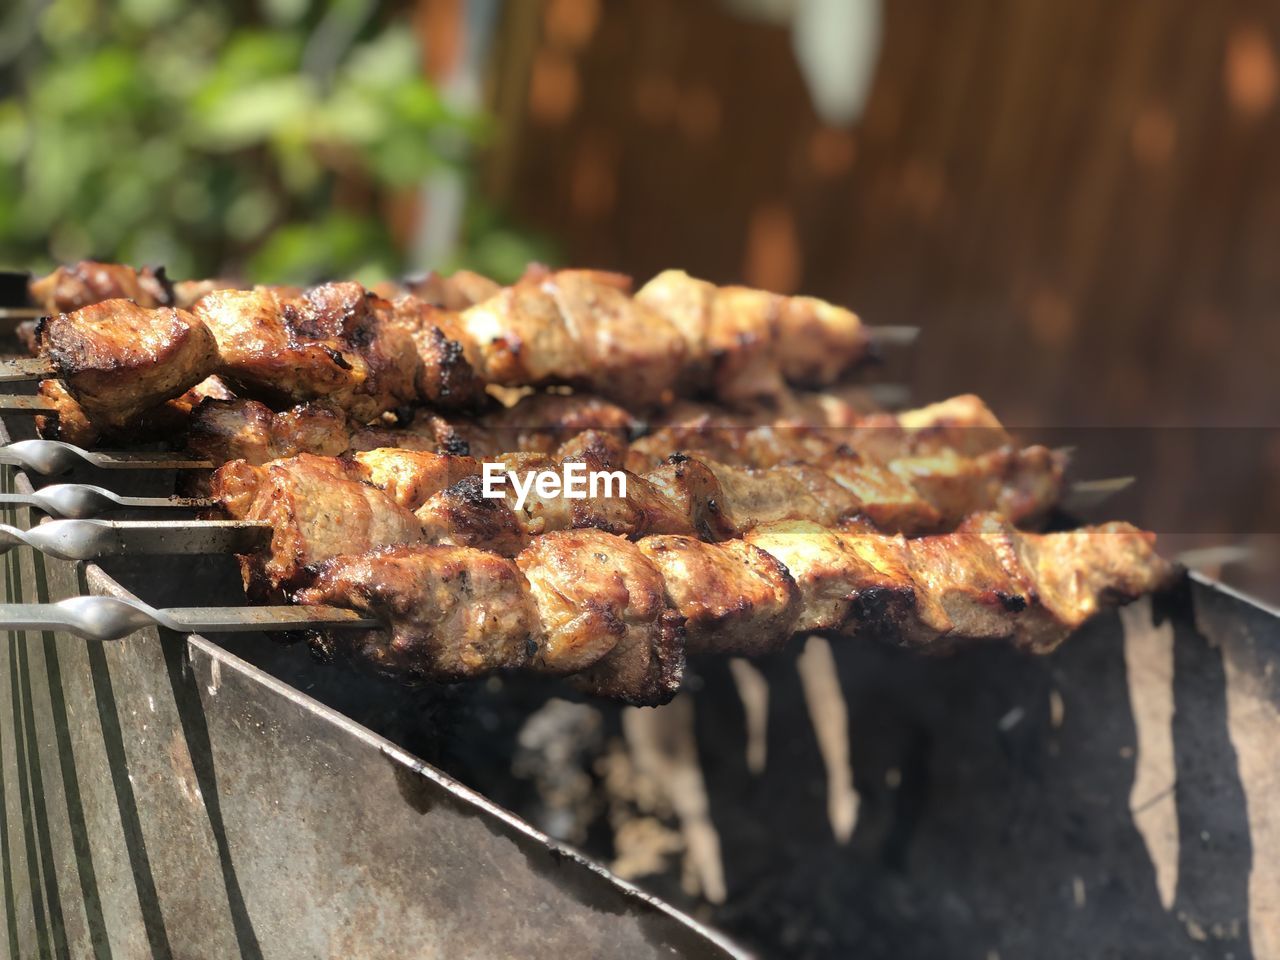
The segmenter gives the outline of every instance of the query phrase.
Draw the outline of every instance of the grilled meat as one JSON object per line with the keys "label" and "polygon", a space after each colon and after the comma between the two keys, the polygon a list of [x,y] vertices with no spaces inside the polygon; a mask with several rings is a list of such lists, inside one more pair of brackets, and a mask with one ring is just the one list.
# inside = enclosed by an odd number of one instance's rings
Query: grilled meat
{"label": "grilled meat", "polygon": [[140,415],[185,392],[213,373],[218,346],[208,328],[189,312],[171,307],[148,309],[127,300],[110,300],[84,307],[73,314],[62,313],[44,319],[36,330],[41,349],[58,371],[68,392],[75,398],[90,421],[103,428],[123,431]]}
{"label": "grilled meat", "polygon": [[409,295],[426,304],[451,311],[459,311],[496,295],[502,287],[495,281],[469,270],[460,270],[448,276],[432,271],[420,277],[408,280],[401,284],[383,284],[373,288],[374,292],[388,300],[394,300]]}
{"label": "grilled meat", "polygon": [[[189,310],[200,300],[207,295],[216,291],[240,289],[242,285],[233,280],[225,278],[208,278],[210,279],[178,281],[173,284],[174,305]],[[281,287],[272,287],[279,295],[284,296],[287,288]],[[293,296],[301,296],[302,292],[300,288],[294,292]]]}
{"label": "grilled meat", "polygon": [[108,300],[128,299],[145,308],[181,305],[175,300],[174,289],[163,269],[142,268],[138,269],[123,265],[84,260],[73,265],[59,267],[49,274],[30,283],[29,292],[32,302],[50,314],[66,313]]}
{"label": "grilled meat", "polygon": [[413,514],[367,483],[342,460],[303,454],[284,465],[271,463],[258,468],[239,460],[220,468],[215,483],[229,516],[268,522],[273,530],[270,548],[262,554],[244,558],[247,588],[254,597],[298,583],[311,566],[340,554],[398,544],[424,542],[422,526]]}
{"label": "grilled meat", "polygon": [[255,465],[304,453],[335,457],[350,449],[353,426],[343,413],[323,403],[302,404],[278,414],[258,401],[233,399],[224,401],[210,400],[193,408],[187,431],[187,450],[191,455],[219,464],[235,460],[243,460]]}
{"label": "grilled meat", "polygon": [[975,396],[965,395],[902,414],[874,414],[853,419],[833,405],[825,412],[839,427],[801,423],[786,414],[767,426],[754,425],[748,415],[711,413],[661,427],[631,445],[626,464],[638,473],[663,460],[672,449],[703,458],[777,473],[780,467],[802,463],[815,467],[856,496],[863,512],[880,529],[914,534],[950,528],[973,511],[993,510],[1017,522],[1033,522],[1059,501],[1066,456],[1038,445],[1019,449],[993,413]]}
{"label": "grilled meat", "polygon": [[460,341],[460,337],[450,313],[410,296],[404,296],[382,304],[381,314],[391,328],[408,337],[421,359],[417,387],[420,396],[436,404],[456,408],[476,408],[486,399],[484,380],[475,371]]}
{"label": "grilled meat", "polygon": [[336,456],[345,452],[390,447],[463,455],[490,456],[512,451],[568,454],[563,444],[587,432],[612,442],[619,451],[637,424],[628,412],[615,405],[588,395],[533,394],[523,398],[510,408],[501,408],[471,419],[451,421],[437,415],[418,414],[407,426],[366,426],[356,423],[337,409],[324,403],[307,403],[278,414],[258,401],[207,402],[194,409],[188,431],[188,452],[218,464],[243,458],[256,465],[302,453]]}
{"label": "grilled meat", "polygon": [[301,299],[283,299],[273,290],[217,291],[201,299],[192,310],[216,338],[220,373],[252,394],[293,402],[323,398],[347,411],[357,420],[368,421],[388,410],[414,403],[418,399],[417,384],[422,364],[409,337],[394,326],[382,323],[374,308],[374,302],[358,284],[329,284],[309,290]]}
{"label": "grilled meat", "polygon": [[[540,534],[555,530],[594,528],[632,538],[664,533],[688,535],[711,541],[737,538],[756,527],[790,519],[890,532],[917,532],[922,515],[936,529],[940,515],[923,493],[901,482],[890,504],[886,478],[897,478],[894,462],[887,466],[846,464],[837,472],[802,464],[780,465],[763,472],[677,454],[644,475],[618,471],[626,487],[613,495],[570,498],[560,491],[546,497],[530,486],[522,498],[509,483],[498,497],[485,496],[480,459],[388,447],[334,460],[309,456],[279,460],[257,469],[236,460],[214,473],[211,492],[232,516],[242,519],[279,521],[275,508],[297,472],[299,492],[288,493],[295,502],[309,496],[316,469],[371,485],[361,496],[369,510],[383,509],[399,523],[405,510],[413,511],[418,525],[412,542],[480,547],[514,556]],[[1020,487],[1006,491],[1002,464],[977,484],[971,478],[994,461],[987,454],[980,458],[952,458],[968,467],[949,467],[946,476],[916,478],[922,489],[946,489],[951,507],[959,509],[968,495],[977,511],[1003,506],[1011,520],[1046,510],[1048,505]],[[504,454],[486,458],[523,478],[533,471],[561,471],[577,460],[585,472],[613,470],[608,453],[584,443],[572,459],[528,452]],[[246,578],[270,592],[300,578],[294,561],[303,551],[282,559],[272,556],[245,559]],[[290,513],[294,540],[309,540],[307,513]],[[1057,495],[1058,485],[1045,481],[1041,495]],[[257,490],[270,477],[271,496],[264,499]],[[1044,469],[1057,478],[1057,465],[1049,462]]]}
{"label": "grilled meat", "polygon": [[[785,378],[821,382],[867,355],[867,334],[853,314],[811,299],[782,297],[743,288],[718,288],[675,272],[665,273],[633,298],[626,278],[595,271],[538,269],[514,285],[456,312],[407,296],[388,301],[350,283],[328,283],[302,293],[290,288],[214,289],[196,301],[189,312],[115,299],[60,314],[39,339],[42,350],[93,421],[118,409],[141,412],[177,395],[212,373],[220,373],[244,392],[277,403],[326,398],[362,421],[419,401],[450,408],[472,407],[484,398],[484,387],[524,387],[556,384],[585,388],[642,409],[665,403],[677,392],[709,391],[729,400],[780,395]],[[207,347],[184,359],[163,350],[141,358],[129,352],[129,341],[110,342],[111,331],[141,332],[166,343],[178,336],[173,317],[181,319],[187,339]],[[86,365],[137,374],[136,378],[86,383]],[[472,294],[452,292],[442,299],[457,304],[486,291],[484,283],[457,284]],[[188,285],[183,298],[206,289]],[[207,354],[211,337],[218,356]],[[145,365],[171,369],[142,372]]]}
{"label": "grilled meat", "polygon": [[61,380],[42,380],[37,391],[38,395],[54,403],[59,411],[54,417],[35,417],[36,429],[42,437],[74,444],[86,448],[92,447],[104,440],[138,441],[165,439],[183,431],[190,421],[193,409],[205,400],[232,401],[235,395],[218,377],[209,377],[181,395],[141,414],[123,430],[116,430],[91,421],[79,403],[70,394]]}
{"label": "grilled meat", "polygon": [[43,380],[38,386],[37,395],[54,404],[58,413],[53,417],[37,416],[35,425],[39,435],[43,438],[65,442],[88,448],[96,445],[102,437],[102,431],[91,421],[60,380]]}
{"label": "grilled meat", "polygon": [[658,404],[675,388],[681,376],[685,349],[678,331],[669,321],[626,294],[627,279],[601,272],[570,270],[535,274],[456,315],[463,346],[476,369],[487,383],[507,386],[569,384],[642,407]]}
{"label": "grilled meat", "polygon": [[334,558],[320,565],[314,583],[296,594],[298,603],[344,606],[385,621],[386,629],[333,636],[328,642],[385,672],[416,678],[464,679],[502,667],[531,666],[551,673],[569,673],[590,692],[644,705],[667,701],[679,685],[684,651],[755,654],[776,650],[796,632],[827,630],[850,636],[880,636],[934,650],[973,640],[1006,640],[1037,653],[1049,650],[1101,609],[1165,586],[1175,571],[1153,551],[1154,536],[1122,523],[1042,535],[1020,533],[998,517],[979,515],[951,534],[915,539],[827,529],[814,524],[790,522],[761,526],[741,540],[713,545],[688,536],[654,536],[632,543],[598,530],[573,530],[542,535],[512,561],[467,547],[401,546]]}
{"label": "grilled meat", "polygon": [[868,355],[871,337],[854,313],[809,297],[785,297],[744,287],[719,287],[678,270],[667,270],[652,279],[636,295],[635,300],[668,319],[680,331],[690,363],[688,375],[695,378],[711,377],[716,395],[727,400],[778,395],[784,380],[799,385],[822,386],[833,382]]}

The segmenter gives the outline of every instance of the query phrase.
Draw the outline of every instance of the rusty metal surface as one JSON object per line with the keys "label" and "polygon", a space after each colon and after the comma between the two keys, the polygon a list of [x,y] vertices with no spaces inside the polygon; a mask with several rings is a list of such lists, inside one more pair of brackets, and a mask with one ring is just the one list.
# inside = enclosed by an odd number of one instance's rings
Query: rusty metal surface
{"label": "rusty metal surface", "polygon": [[[862,804],[850,844],[838,846],[826,817],[823,770],[791,652],[759,663],[771,687],[767,770],[758,777],[745,764],[741,707],[723,662],[700,663],[695,672],[697,735],[713,820],[722,837],[729,899],[709,916],[764,953],[819,957],[1187,957],[1280,959],[1280,627],[1275,613],[1199,579],[1156,605],[1167,660],[1140,671],[1125,661],[1132,638],[1116,616],[1101,618],[1049,658],[986,647],[952,659],[920,658],[875,645],[833,645],[835,665],[849,707],[850,761]],[[653,923],[694,937],[690,953],[714,949],[654,904],[644,910],[610,884],[618,914],[590,910],[593,870],[571,873],[583,886],[563,883],[571,862],[545,858],[524,828],[409,756],[438,758],[406,716],[433,704],[422,696],[309,663],[304,652],[250,635],[187,643],[151,633],[99,649],[70,639],[0,645],[0,756],[6,809],[4,894],[22,920],[17,956],[58,955],[61,928],[69,956],[90,955],[95,933],[116,956],[326,956],[362,955],[362,944],[386,942],[376,954],[538,955],[538,949],[630,955],[664,951],[644,934]],[[158,580],[152,558],[115,561],[110,574],[158,605],[193,601],[187,584],[201,582],[201,603],[237,602],[233,564],[223,557],[175,559]],[[474,730],[460,741],[469,756],[439,762],[506,804],[510,764],[469,764],[470,753],[511,742]],[[499,887],[536,898],[532,912],[518,912],[522,897],[448,883],[448,873],[500,875]],[[439,912],[436,896],[483,914],[486,941]],[[591,940],[559,919],[562,907],[617,940]],[[677,870],[646,885],[685,907]],[[1143,735],[1153,722],[1169,745],[1163,768]],[[161,493],[166,479],[129,474],[141,492]],[[1156,694],[1167,699],[1168,715],[1146,716],[1142,704]],[[34,583],[30,551],[22,550],[22,584]],[[46,560],[52,578],[70,566]],[[541,886],[549,861],[560,874]],[[76,479],[102,481],[86,467]]]}
{"label": "rusty metal surface", "polygon": [[[0,637],[0,848],[7,925],[0,939],[12,957],[314,958],[456,956],[740,956],[728,941],[571,851],[393,744],[206,639],[148,629],[106,645],[48,632],[20,632]],[[37,603],[83,593],[124,594],[102,568],[58,561],[21,548],[2,559],[7,599]],[[158,571],[153,557],[121,560],[115,572],[161,603],[194,583],[215,585],[198,557]],[[3,493],[31,493],[26,477],[4,471]],[[3,519],[25,529],[33,521],[30,509],[9,506]],[[275,645],[260,635],[243,635],[244,649]]]}

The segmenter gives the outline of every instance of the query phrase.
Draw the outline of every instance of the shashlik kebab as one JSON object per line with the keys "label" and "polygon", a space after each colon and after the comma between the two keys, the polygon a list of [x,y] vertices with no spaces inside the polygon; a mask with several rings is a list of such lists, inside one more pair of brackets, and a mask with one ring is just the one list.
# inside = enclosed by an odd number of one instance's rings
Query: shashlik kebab
{"label": "shashlik kebab", "polygon": [[[363,425],[324,403],[307,403],[279,413],[254,400],[206,400],[193,409],[186,441],[188,452],[217,463],[243,458],[257,464],[301,453],[332,455],[384,446],[481,456],[510,452],[555,452],[567,440],[587,430],[603,431],[624,441],[645,433],[650,427],[619,405],[589,394],[531,393],[509,406],[466,419],[421,414],[405,425]],[[964,453],[983,453],[1015,445],[1012,437],[981,399],[969,394],[894,415],[871,411],[865,398],[834,393],[787,392],[784,405],[759,405],[734,412],[720,406],[685,402],[672,410],[653,428],[667,448],[643,435],[631,445],[633,468],[646,469],[676,451],[719,448],[722,460],[745,466],[765,467],[795,459],[765,448],[731,446],[707,440],[718,432],[778,431],[847,438],[874,438],[875,453],[885,459],[942,452],[951,446]]]}
{"label": "shashlik kebab", "polygon": [[362,425],[323,403],[304,404],[279,413],[256,401],[205,401],[193,411],[185,445],[188,452],[216,464],[241,459],[257,464],[303,453],[337,456],[343,453],[387,447],[464,455],[489,455],[508,451],[552,453],[576,435],[591,430],[617,439],[620,451],[641,426],[628,411],[606,400],[588,395],[542,393],[525,396],[513,405],[468,419],[418,413],[407,425]]}
{"label": "shashlik kebab", "polygon": [[667,451],[677,450],[724,463],[771,471],[797,463],[818,468],[865,491],[866,513],[881,529],[912,534],[950,528],[970,513],[993,509],[1017,522],[1031,521],[1056,505],[1062,493],[1066,455],[1041,446],[1019,447],[990,409],[975,395],[964,395],[914,410],[847,417],[837,408],[827,410],[828,421],[841,424],[831,428],[785,415],[765,426],[740,415],[711,412],[698,415],[686,408],[673,410],[672,421],[637,439],[630,447],[626,464],[637,473],[664,460]]}
{"label": "shashlik kebab", "polygon": [[[1030,510],[1041,514],[1056,502],[1061,482],[1041,482],[1036,497],[1021,486],[1007,486],[1005,464],[939,461],[938,469],[951,474],[921,491],[887,468],[862,462],[842,471],[796,463],[755,471],[677,453],[642,475],[615,468],[616,453],[605,438],[589,433],[576,437],[577,451],[568,457],[526,452],[478,458],[390,448],[375,449],[344,457],[299,456],[256,466],[240,459],[221,466],[212,478],[211,493],[230,518],[261,523],[272,531],[268,549],[243,558],[246,584],[255,595],[273,595],[297,585],[315,564],[331,556],[391,544],[414,543],[476,546],[514,555],[538,535],[551,530],[592,527],[633,538],[659,533],[685,534],[713,541],[732,539],[757,526],[780,520],[808,520],[825,526],[848,525],[882,532],[915,534],[942,529],[940,505],[952,516],[996,509],[1013,522],[1026,521]],[[545,491],[533,488],[528,478],[539,472],[566,475],[574,464],[583,476],[613,474],[607,495],[573,498],[560,486]],[[513,481],[485,487],[484,461],[527,484],[521,491]],[[935,490],[945,491],[938,505],[925,496]]]}
{"label": "shashlik kebab", "polygon": [[519,666],[568,675],[586,692],[639,704],[665,703],[678,689],[686,652],[755,655],[777,650],[794,634],[825,630],[853,637],[878,636],[933,650],[972,640],[1007,640],[1032,651],[1047,652],[1102,608],[1164,587],[1176,571],[1153,551],[1154,536],[1122,523],[1040,535],[1023,533],[992,515],[977,515],[953,533],[916,539],[835,530],[797,521],[760,525],[740,539],[714,543],[683,535],[656,535],[635,542],[595,529],[562,530],[537,537],[513,559],[472,547],[400,545],[329,559],[293,598],[298,603],[347,608],[382,621],[381,630],[328,632],[312,639],[321,652],[353,658],[385,673],[415,679],[460,680]]}
{"label": "shashlik kebab", "polygon": [[[127,265],[84,260],[71,265],[60,266],[45,276],[31,279],[28,290],[29,300],[45,315],[68,313],[106,300],[129,299],[146,308],[175,307],[189,310],[200,298],[216,290],[238,288],[239,284],[229,279],[170,281],[163,268],[135,268]],[[461,270],[448,277],[433,272],[404,284],[379,284],[373,290],[390,301],[408,293],[432,305],[451,310],[460,310],[497,293],[501,286],[496,282],[470,271]],[[38,354],[35,319],[17,325],[18,337],[32,355]]]}
{"label": "shashlik kebab", "polygon": [[650,408],[677,393],[703,389],[727,400],[776,394],[785,382],[825,384],[870,354],[870,334],[853,313],[812,298],[785,297],[746,288],[720,287],[667,270],[631,297],[627,278],[597,271],[536,269],[484,300],[458,312],[436,307],[409,295],[388,301],[352,283],[325,284],[299,294],[295,289],[213,290],[185,310],[174,306],[148,308],[127,300],[106,300],[46,318],[36,331],[40,355],[96,425],[125,430],[132,419],[218,373],[250,393],[293,402],[324,396],[365,421],[397,407],[419,402],[462,408],[482,398],[484,386],[572,385]]}
{"label": "shashlik kebab", "polygon": [[678,535],[648,537],[634,543],[596,529],[578,529],[541,535],[513,560],[482,549],[447,546],[399,546],[331,558],[316,569],[310,583],[294,595],[297,606],[153,609],[144,604],[95,596],[46,605],[5,605],[3,618],[14,629],[66,629],[95,640],[116,639],[150,623],[181,631],[307,631],[317,653],[345,656],[404,679],[465,680],[499,669],[528,668],[566,676],[588,692],[642,705],[668,701],[680,683],[686,653],[758,654],[773,651],[791,635],[823,629],[858,638],[881,637],[940,652],[968,641],[1004,639],[1039,653],[1050,649],[1101,609],[1165,587],[1179,572],[1154,553],[1153,536],[1121,523],[1045,535],[1022,534],[992,517],[978,515],[953,534],[915,539],[833,530],[800,521],[759,526],[743,539],[712,543]]}
{"label": "shashlik kebab", "polygon": [[[59,266],[45,276],[31,279],[28,289],[30,300],[47,315],[70,312],[105,300],[128,299],[148,308],[171,306],[188,309],[203,296],[216,290],[239,288],[239,284],[229,279],[171,281],[163,268],[135,267],[122,264],[83,260],[74,264]],[[460,270],[449,277],[433,272],[401,284],[379,284],[373,291],[388,300],[409,293],[430,304],[453,310],[462,309],[497,293],[501,288],[497,282],[470,271]]]}
{"label": "shashlik kebab", "polygon": [[[832,421],[875,425],[852,428],[801,427],[784,417],[771,426],[742,430],[734,417],[713,428],[717,416],[703,408],[691,427],[657,431],[686,442],[672,442],[664,448],[723,465],[738,500],[784,489],[800,504],[816,498],[844,504],[883,530],[916,534],[950,528],[973,511],[994,510],[1018,523],[1030,523],[1054,507],[1062,496],[1065,455],[1039,446],[1019,448],[979,398],[964,396],[901,414],[854,418],[833,412]],[[256,465],[306,452],[332,456],[387,446],[485,458],[536,453],[566,459],[589,453],[608,468],[625,466],[636,474],[667,469],[667,455],[659,456],[650,436],[626,444],[637,425],[628,412],[600,398],[538,393],[476,421],[451,422],[433,415],[400,428],[357,427],[344,422],[334,411],[312,405],[277,415],[249,401],[205,402],[195,414],[188,452],[217,464],[241,458]],[[763,411],[745,422],[758,422],[775,414]]]}

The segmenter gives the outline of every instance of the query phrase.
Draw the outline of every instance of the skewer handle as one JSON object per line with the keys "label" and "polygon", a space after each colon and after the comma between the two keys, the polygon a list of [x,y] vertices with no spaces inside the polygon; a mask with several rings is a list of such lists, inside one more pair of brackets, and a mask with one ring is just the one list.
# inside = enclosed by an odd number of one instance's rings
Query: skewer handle
{"label": "skewer handle", "polygon": [[30,494],[0,494],[0,505],[32,506],[52,516],[73,519],[93,518],[111,510],[124,508],[137,509],[159,508],[172,509],[198,509],[212,506],[214,501],[208,499],[173,497],[140,497],[122,496],[99,486],[83,484],[53,484]]}
{"label": "skewer handle", "polygon": [[214,465],[209,461],[186,458],[166,453],[146,452],[117,454],[86,450],[61,441],[47,440],[23,440],[0,448],[0,464],[11,464],[42,475],[53,475],[67,472],[77,465],[86,464],[103,469],[208,469]]}
{"label": "skewer handle", "polygon": [[72,519],[61,519],[43,523],[24,531],[8,525],[0,525],[0,553],[16,546],[30,546],[48,556],[64,560],[93,560],[110,556],[153,555],[200,555],[224,553],[244,553],[263,548],[270,537],[271,530],[268,524],[238,521],[119,521]]}
{"label": "skewer handle", "polygon": [[181,633],[206,633],[281,631],[338,627],[368,629],[379,627],[378,620],[360,617],[355,611],[331,607],[266,606],[262,607],[189,607],[158,609],[139,601],[111,597],[94,596],[71,598],[48,604],[0,604],[0,630],[47,630],[71,633],[86,639],[105,642],[120,639],[148,626],[158,626]]}

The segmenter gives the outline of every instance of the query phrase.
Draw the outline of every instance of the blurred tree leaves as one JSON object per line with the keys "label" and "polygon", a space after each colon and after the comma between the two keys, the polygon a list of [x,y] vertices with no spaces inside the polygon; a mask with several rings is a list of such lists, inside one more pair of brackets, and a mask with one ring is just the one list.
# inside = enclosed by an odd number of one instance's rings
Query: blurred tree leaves
{"label": "blurred tree leaves", "polygon": [[[450,163],[484,136],[483,119],[454,113],[422,76],[416,42],[402,17],[386,17],[370,0],[260,0],[227,4],[184,0],[54,0],[45,4],[24,0],[0,19],[0,30],[6,38],[0,58],[0,261],[31,268],[87,256],[166,264],[175,276],[204,276],[230,270],[254,280],[305,282],[327,276],[384,276],[404,270],[404,252],[386,211],[415,201],[414,187],[432,170]],[[481,207],[467,222],[467,261],[506,278],[539,251]]]}

